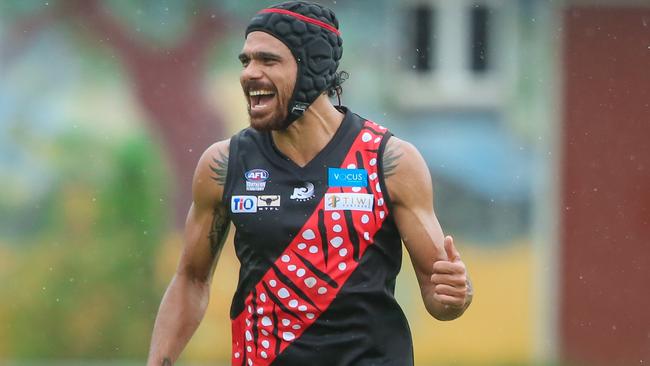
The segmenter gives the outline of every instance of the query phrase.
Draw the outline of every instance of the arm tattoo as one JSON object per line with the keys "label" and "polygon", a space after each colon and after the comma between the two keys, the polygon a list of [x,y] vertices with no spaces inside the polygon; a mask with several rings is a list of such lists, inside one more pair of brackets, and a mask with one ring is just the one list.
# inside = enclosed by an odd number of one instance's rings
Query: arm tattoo
{"label": "arm tattoo", "polygon": [[208,236],[209,240],[212,257],[215,258],[218,256],[225,242],[230,226],[230,222],[224,205],[219,204],[215,209],[210,232]]}
{"label": "arm tattoo", "polygon": [[219,154],[220,156],[218,158],[214,157],[212,159],[213,163],[210,164],[210,168],[214,174],[211,178],[216,181],[220,185],[225,185],[229,158],[227,155],[220,151]]}
{"label": "arm tattoo", "polygon": [[162,362],[161,366],[172,366],[172,363],[170,359],[171,358],[165,357]]}
{"label": "arm tattoo", "polygon": [[396,147],[387,145],[385,151],[383,155],[383,163],[384,177],[388,177],[395,174],[395,169],[397,166],[399,158],[401,158],[403,154],[400,150],[399,152]]}

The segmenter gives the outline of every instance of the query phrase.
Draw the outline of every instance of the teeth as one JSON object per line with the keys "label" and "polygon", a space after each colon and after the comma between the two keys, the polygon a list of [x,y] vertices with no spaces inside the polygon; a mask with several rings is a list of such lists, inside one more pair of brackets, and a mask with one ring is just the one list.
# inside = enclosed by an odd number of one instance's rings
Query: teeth
{"label": "teeth", "polygon": [[272,91],[262,90],[254,90],[256,91],[251,91],[249,92],[249,96],[254,96],[269,95],[273,95],[273,93]]}

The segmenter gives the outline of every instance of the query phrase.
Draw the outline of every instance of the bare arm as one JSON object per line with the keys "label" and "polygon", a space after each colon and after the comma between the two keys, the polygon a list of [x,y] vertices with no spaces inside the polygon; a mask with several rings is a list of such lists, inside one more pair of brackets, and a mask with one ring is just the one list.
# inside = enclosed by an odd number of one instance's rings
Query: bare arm
{"label": "bare arm", "polygon": [[199,161],[192,185],[193,201],[186,220],[183,250],[174,276],[163,297],[155,322],[147,366],[171,366],[179,356],[203,318],[209,299],[209,290],[213,272],[228,232],[230,224],[228,214],[222,200],[227,168],[229,141],[221,141],[208,148]]}
{"label": "bare arm", "polygon": [[471,303],[473,292],[466,268],[453,244],[453,239],[444,235],[433,208],[433,188],[427,165],[419,153],[411,144],[392,137],[387,144],[383,157],[383,165],[386,184],[393,203],[393,211],[397,227],[411,259],[417,277],[425,307],[432,316],[440,320],[451,320],[460,316]]}

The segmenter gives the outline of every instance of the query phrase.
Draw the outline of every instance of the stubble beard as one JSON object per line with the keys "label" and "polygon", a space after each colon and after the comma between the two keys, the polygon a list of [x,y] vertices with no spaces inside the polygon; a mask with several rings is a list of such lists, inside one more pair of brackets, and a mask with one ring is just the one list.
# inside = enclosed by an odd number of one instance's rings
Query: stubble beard
{"label": "stubble beard", "polygon": [[[285,130],[288,126],[285,122],[287,118],[288,114],[287,108],[284,103],[278,102],[273,112],[269,115],[263,118],[259,118],[255,119],[250,115],[250,105],[249,108],[249,122],[251,127],[258,131],[264,132],[271,131],[278,131]],[[278,97],[276,93],[276,98]]]}

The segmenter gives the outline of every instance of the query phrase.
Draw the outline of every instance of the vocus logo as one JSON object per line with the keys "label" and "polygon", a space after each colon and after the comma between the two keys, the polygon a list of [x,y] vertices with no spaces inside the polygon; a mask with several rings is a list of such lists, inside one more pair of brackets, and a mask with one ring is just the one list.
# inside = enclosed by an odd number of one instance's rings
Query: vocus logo
{"label": "vocus logo", "polygon": [[332,168],[328,168],[328,185],[331,187],[362,187],[367,186],[368,179],[367,181],[368,174],[365,169],[350,169]]}

